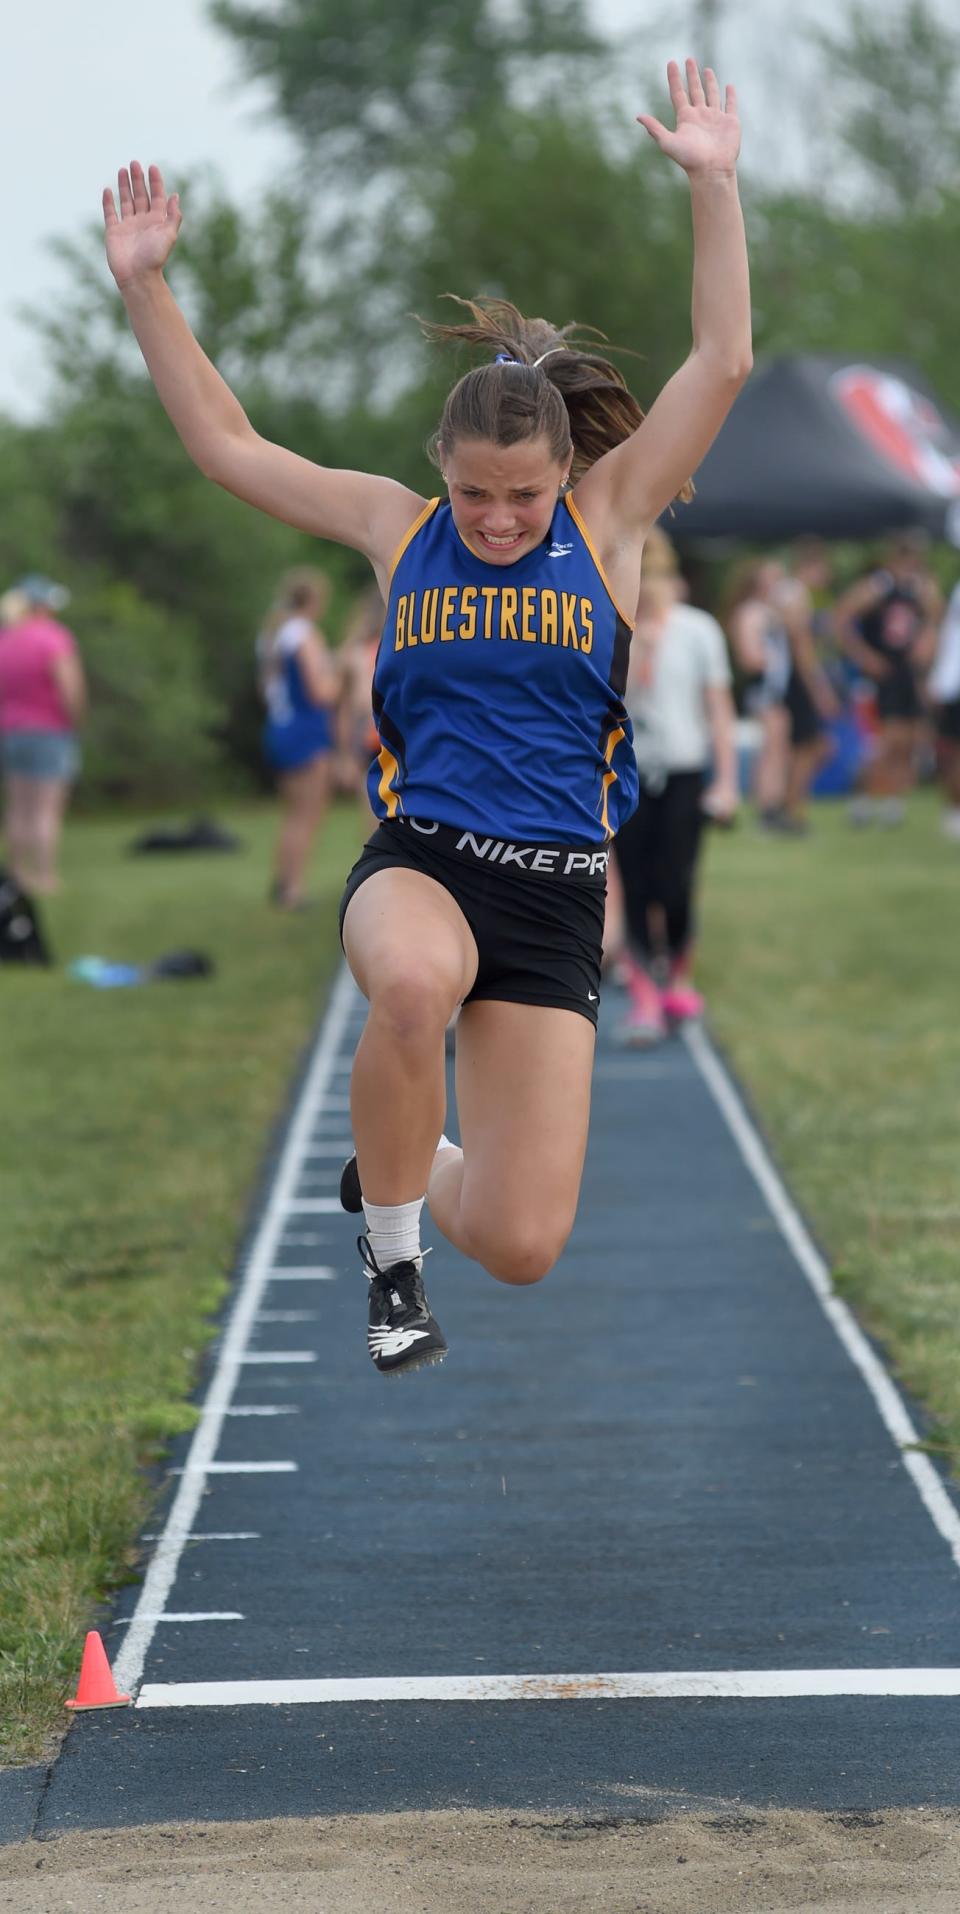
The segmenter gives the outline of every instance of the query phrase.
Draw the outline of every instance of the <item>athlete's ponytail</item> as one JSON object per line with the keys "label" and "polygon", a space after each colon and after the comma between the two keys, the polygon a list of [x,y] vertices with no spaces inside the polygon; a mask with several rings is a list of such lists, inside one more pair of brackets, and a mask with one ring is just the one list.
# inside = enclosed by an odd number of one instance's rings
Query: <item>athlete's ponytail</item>
{"label": "athlete's ponytail", "polygon": [[[596,330],[571,323],[559,329],[542,318],[526,319],[512,303],[502,298],[461,299],[447,294],[473,316],[462,324],[420,322],[427,337],[436,342],[460,342],[486,349],[497,357],[463,376],[447,398],[440,424],[427,447],[434,464],[440,464],[439,447],[449,448],[460,437],[485,438],[503,446],[544,434],[556,461],[565,460],[573,451],[571,475],[574,482],[608,451],[631,436],[645,416],[618,368],[596,350],[593,339],[606,343]],[[688,481],[678,495],[685,501],[694,494]]]}

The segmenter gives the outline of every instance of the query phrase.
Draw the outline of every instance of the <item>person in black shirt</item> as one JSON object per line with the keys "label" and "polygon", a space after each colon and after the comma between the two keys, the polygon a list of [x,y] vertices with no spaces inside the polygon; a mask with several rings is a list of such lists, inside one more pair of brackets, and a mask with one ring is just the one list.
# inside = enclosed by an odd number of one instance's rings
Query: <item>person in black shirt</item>
{"label": "person in black shirt", "polygon": [[841,648],[862,676],[874,682],[879,731],[876,752],[868,763],[861,792],[851,808],[852,822],[899,824],[904,817],[904,800],[914,783],[924,676],[932,661],[942,609],[941,593],[927,566],[925,538],[916,534],[892,541],[885,553],[885,566],[855,581],[834,607],[835,628]]}

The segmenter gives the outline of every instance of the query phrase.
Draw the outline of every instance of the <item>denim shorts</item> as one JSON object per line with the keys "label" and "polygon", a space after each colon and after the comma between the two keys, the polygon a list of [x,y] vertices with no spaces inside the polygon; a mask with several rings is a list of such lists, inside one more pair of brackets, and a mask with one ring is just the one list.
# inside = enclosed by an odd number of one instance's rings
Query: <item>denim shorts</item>
{"label": "denim shorts", "polygon": [[72,732],[36,729],[0,731],[0,765],[5,773],[30,779],[73,781],[80,770],[80,754],[76,738]]}

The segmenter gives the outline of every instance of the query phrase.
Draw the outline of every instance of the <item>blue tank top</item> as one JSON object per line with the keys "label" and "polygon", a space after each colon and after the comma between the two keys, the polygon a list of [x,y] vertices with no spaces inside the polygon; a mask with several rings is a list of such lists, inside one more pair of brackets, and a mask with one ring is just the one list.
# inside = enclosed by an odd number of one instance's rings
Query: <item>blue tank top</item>
{"label": "blue tank top", "polygon": [[430,500],[393,558],[385,624],[374,675],[373,714],[382,745],[367,780],[372,809],[380,819],[411,817],[534,842],[594,845],[607,842],[636,807],[638,782],[631,727],[623,701],[632,628],[611,595],[592,543],[571,496],[557,502],[548,536],[531,552],[507,567],[490,564],[471,550],[455,527],[449,503]]}
{"label": "blue tank top", "polygon": [[305,684],[298,654],[304,631],[309,628],[303,620],[291,618],[277,631],[272,640],[261,646],[261,656],[268,664],[264,687],[268,711],[266,738],[268,754],[277,763],[288,760],[292,764],[332,748],[333,734],[330,709],[314,705]]}

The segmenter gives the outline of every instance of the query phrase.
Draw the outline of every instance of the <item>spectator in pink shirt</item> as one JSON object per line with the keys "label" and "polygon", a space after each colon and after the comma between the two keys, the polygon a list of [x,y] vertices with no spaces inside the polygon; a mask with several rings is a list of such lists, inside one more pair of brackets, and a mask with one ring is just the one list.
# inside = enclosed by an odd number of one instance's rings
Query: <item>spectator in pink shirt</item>
{"label": "spectator in pink shirt", "polygon": [[14,621],[0,626],[0,768],[3,774],[4,834],[11,872],[25,891],[46,895],[56,889],[59,840],[66,803],[80,764],[76,732],[86,706],[85,678],[72,633],[52,616],[67,600],[63,589],[38,576],[22,580],[10,595],[15,608]]}

